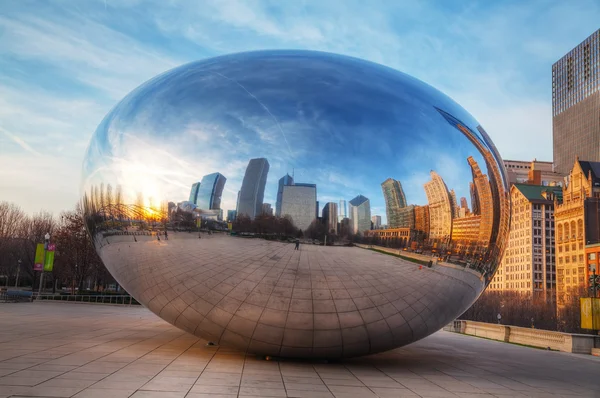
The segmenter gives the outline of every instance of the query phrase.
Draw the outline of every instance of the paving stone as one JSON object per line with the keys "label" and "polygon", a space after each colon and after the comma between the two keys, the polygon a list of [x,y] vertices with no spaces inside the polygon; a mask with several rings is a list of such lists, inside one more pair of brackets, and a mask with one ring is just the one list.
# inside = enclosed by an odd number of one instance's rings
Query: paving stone
{"label": "paving stone", "polygon": [[[36,302],[0,305],[0,317],[4,325],[0,332],[0,398],[8,397],[143,398],[199,398],[281,396],[300,398],[309,397],[477,397],[595,397],[600,389],[600,358],[540,350],[445,332],[439,332],[408,346],[380,354],[329,363],[313,361],[265,361],[224,346],[206,347],[206,341],[186,333],[166,323],[142,307],[108,306],[89,304]],[[303,297],[304,291],[292,287],[290,293]],[[361,305],[367,305],[366,301],[354,300]]]}

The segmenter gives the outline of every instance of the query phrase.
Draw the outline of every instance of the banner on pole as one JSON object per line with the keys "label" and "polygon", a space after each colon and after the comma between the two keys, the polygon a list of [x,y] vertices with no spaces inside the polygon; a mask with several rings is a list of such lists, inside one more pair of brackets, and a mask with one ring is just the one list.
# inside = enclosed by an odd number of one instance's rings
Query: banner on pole
{"label": "banner on pole", "polygon": [[46,254],[44,266],[44,271],[46,272],[50,272],[53,270],[54,256],[55,252],[53,251],[47,251]]}
{"label": "banner on pole", "polygon": [[584,329],[596,330],[600,330],[600,298],[580,298],[581,312],[581,328]]}
{"label": "banner on pole", "polygon": [[38,243],[36,249],[34,265],[34,271],[42,271],[44,267],[44,244],[42,243]]}

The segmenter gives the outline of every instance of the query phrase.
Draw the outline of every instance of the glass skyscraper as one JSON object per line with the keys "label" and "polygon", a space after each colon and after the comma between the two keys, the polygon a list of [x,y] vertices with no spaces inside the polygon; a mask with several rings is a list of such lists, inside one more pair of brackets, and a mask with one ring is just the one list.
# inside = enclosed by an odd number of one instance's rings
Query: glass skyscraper
{"label": "glass skyscraper", "polygon": [[338,213],[339,219],[340,221],[344,219],[344,218],[348,218],[347,207],[347,205],[346,200],[340,200],[339,202]]}
{"label": "glass skyscraper", "polygon": [[200,187],[199,187],[195,203],[201,210],[216,210],[220,209],[221,198],[224,186],[227,179],[221,174],[217,172],[204,176],[201,181]]}
{"label": "glass skyscraper", "polygon": [[241,191],[239,192],[237,214],[238,216],[245,215],[253,219],[262,212],[262,207],[269,166],[268,160],[264,158],[256,158],[249,161],[242,183]]}
{"label": "glass skyscraper", "polygon": [[350,224],[353,233],[357,233],[364,234],[364,232],[371,229],[371,218],[370,203],[369,199],[362,195],[359,195],[353,199],[349,201],[349,212]]}
{"label": "glass skyscraper", "polygon": [[282,203],[283,187],[285,186],[294,185],[294,182],[293,177],[289,176],[289,174],[287,174],[279,180],[278,187],[276,203],[276,216],[280,217],[281,215],[281,207]]}
{"label": "glass skyscraper", "polygon": [[201,184],[200,182],[197,182],[192,185],[188,201],[195,204],[198,194],[199,188]]}
{"label": "glass skyscraper", "polygon": [[600,30],[598,30],[559,60],[552,66],[553,142],[553,148],[555,171],[565,175],[569,174],[578,156],[581,160],[590,161],[600,161]]}
{"label": "glass skyscraper", "polygon": [[338,205],[333,202],[328,202],[324,207],[322,211],[322,216],[323,222],[326,226],[328,233],[332,232],[336,233],[338,228]]}
{"label": "glass skyscraper", "polygon": [[401,209],[406,208],[406,199],[400,182],[391,178],[387,178],[381,185],[386,205],[387,224],[389,228],[399,228],[406,227],[403,223],[403,219],[406,213],[401,213]]}
{"label": "glass skyscraper", "polygon": [[297,184],[293,185],[283,185],[281,215],[283,216],[290,215],[293,222],[296,227],[302,230],[306,230],[315,219],[317,212],[317,203],[316,199],[317,195],[315,184]]}

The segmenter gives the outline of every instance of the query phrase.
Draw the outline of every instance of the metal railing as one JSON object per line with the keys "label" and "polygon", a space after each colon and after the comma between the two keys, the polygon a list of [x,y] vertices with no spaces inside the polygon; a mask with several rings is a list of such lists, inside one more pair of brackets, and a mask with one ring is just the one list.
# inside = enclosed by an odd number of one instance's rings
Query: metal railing
{"label": "metal railing", "polygon": [[46,301],[75,302],[85,303],[100,304],[125,305],[140,305],[140,303],[134,298],[128,295],[51,295],[44,294],[40,295],[36,295],[35,300]]}

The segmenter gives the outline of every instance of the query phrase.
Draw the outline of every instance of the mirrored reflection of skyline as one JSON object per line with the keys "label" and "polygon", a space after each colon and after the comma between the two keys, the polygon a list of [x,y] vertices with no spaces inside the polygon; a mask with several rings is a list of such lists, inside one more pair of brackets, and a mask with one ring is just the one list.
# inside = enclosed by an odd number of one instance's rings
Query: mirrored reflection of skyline
{"label": "mirrored reflection of skyline", "polygon": [[[146,222],[160,228],[199,227],[203,225],[216,230],[236,229],[242,232],[254,231],[249,224],[258,218],[266,225],[281,219],[287,220],[292,235],[309,237],[316,226],[323,228],[332,241],[345,242],[349,239],[370,239],[371,243],[386,244],[392,241],[414,251],[434,253],[449,262],[454,255],[455,260],[485,263],[496,249],[491,245],[494,229],[503,221],[498,219],[501,212],[498,200],[494,200],[493,184],[504,177],[496,170],[497,179],[490,180],[472,155],[465,160],[471,172],[471,179],[468,183],[469,197],[457,197],[455,188],[449,188],[441,175],[435,170],[430,171],[429,179],[422,186],[427,202],[410,203],[411,196],[406,195],[401,181],[389,177],[382,182],[380,193],[370,192],[371,198],[382,198],[385,205],[384,217],[388,224],[382,224],[382,215],[373,213],[370,198],[360,193],[353,198],[341,198],[334,202],[324,202],[320,209],[317,191],[317,184],[299,181],[287,173],[278,179],[275,205],[265,201],[270,164],[267,158],[255,158],[248,161],[237,197],[236,208],[225,211],[221,206],[221,200],[228,178],[217,171],[203,176],[200,181],[192,182],[187,200],[158,202],[152,197],[145,198],[139,191],[134,204],[124,204],[120,186],[113,192],[112,185],[91,187],[89,195],[85,195],[84,200],[88,207],[104,218]],[[485,151],[484,156],[488,169],[493,167],[491,151]],[[470,132],[459,123],[456,128],[466,135]],[[459,192],[467,192],[467,187],[460,187]],[[496,185],[496,191],[503,189]]]}
{"label": "mirrored reflection of skyline", "polygon": [[[280,52],[272,57],[267,52],[243,54],[244,67],[226,55],[216,65],[199,63],[180,67],[183,73],[168,72],[136,90],[103,120],[90,145],[84,166],[84,199],[95,214],[163,223],[163,228],[204,227],[227,230],[231,221],[236,229],[256,229],[258,224],[285,223],[293,236],[324,237],[339,244],[359,236],[377,244],[400,244],[413,251],[423,251],[461,262],[486,262],[500,252],[496,244],[508,222],[505,205],[506,180],[498,163],[500,159],[487,134],[465,110],[430,87],[396,71],[381,66],[368,84],[362,80],[360,64],[332,54],[310,57],[301,52]],[[264,76],[263,70],[269,62],[279,64],[271,76]],[[189,93],[186,88],[197,85],[203,88]],[[164,80],[169,78],[169,89],[164,89]],[[333,71],[330,63],[339,65]]]}

